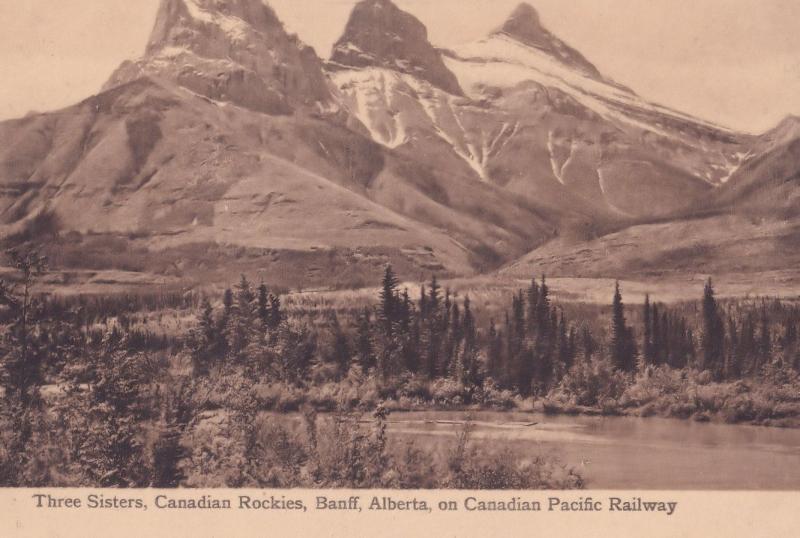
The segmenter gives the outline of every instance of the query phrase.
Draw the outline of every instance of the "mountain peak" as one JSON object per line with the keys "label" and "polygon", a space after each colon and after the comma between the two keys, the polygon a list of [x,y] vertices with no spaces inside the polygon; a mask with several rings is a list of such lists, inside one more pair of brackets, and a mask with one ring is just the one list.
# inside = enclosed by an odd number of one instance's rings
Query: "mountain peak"
{"label": "mountain peak", "polygon": [[334,64],[355,68],[372,67],[382,67],[413,75],[434,85],[452,94],[461,95],[463,93],[455,76],[445,65],[441,55],[428,40],[428,32],[424,24],[411,14],[400,9],[390,0],[363,0],[354,7],[342,37],[334,45],[331,60]]}
{"label": "mountain peak", "polygon": [[541,50],[566,65],[577,68],[589,76],[596,78],[603,78],[595,66],[588,61],[582,54],[565,43],[549,31],[542,23],[538,11],[531,5],[527,3],[520,3],[505,22],[495,33],[505,35],[521,43]]}
{"label": "mountain peak", "polygon": [[503,27],[512,27],[533,29],[534,28],[541,27],[541,21],[538,12],[534,7],[527,3],[523,2],[518,5],[511,14],[505,23]]}
{"label": "mountain peak", "polygon": [[[166,46],[197,46],[197,33],[205,34],[211,31],[218,31],[224,34],[232,41],[244,41],[253,32],[276,31],[283,31],[283,26],[274,11],[261,0],[162,0],[148,46],[148,52],[152,52]],[[195,31],[186,32],[189,28]]]}
{"label": "mountain peak", "polygon": [[225,101],[267,113],[289,113],[298,107],[330,102],[331,96],[322,68],[322,63],[312,48],[305,45],[295,36],[289,35],[273,10],[261,0],[161,0],[156,21],[144,57],[135,62],[127,62],[120,67],[105,87],[116,86],[144,76],[153,76],[169,79],[194,92],[219,101]]}

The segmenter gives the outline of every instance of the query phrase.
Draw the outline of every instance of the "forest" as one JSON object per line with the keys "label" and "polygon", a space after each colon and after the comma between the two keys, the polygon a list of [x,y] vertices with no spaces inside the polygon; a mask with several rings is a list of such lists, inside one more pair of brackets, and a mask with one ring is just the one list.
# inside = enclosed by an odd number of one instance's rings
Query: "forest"
{"label": "forest", "polygon": [[[795,301],[766,298],[719,299],[711,279],[696,302],[664,304],[648,297],[643,305],[626,306],[619,283],[610,293],[609,306],[554,302],[544,276],[515,293],[503,308],[486,311],[432,278],[412,296],[388,265],[371,307],[287,309],[287,295],[244,277],[219,296],[201,291],[107,296],[63,296],[40,293],[38,286],[48,262],[35,251],[10,251],[7,257],[15,272],[0,283],[2,338],[2,407],[0,411],[0,486],[416,488],[498,489],[585,488],[581,474],[552,455],[492,445],[474,437],[470,418],[459,424],[452,441],[438,447],[393,435],[388,426],[392,415],[416,409],[521,410],[547,413],[652,416],[794,428],[800,416],[800,306]],[[188,327],[170,322],[180,317],[189,318]]]}

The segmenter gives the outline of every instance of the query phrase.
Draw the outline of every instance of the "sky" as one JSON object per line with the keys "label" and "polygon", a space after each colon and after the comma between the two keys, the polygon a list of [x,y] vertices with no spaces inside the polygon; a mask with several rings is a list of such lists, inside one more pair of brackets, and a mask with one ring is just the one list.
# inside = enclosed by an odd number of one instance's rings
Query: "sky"
{"label": "sky", "polygon": [[[800,1],[791,0],[532,0],[546,27],[582,53],[606,75],[631,88],[644,98],[738,130],[756,133],[769,129],[789,114],[800,115]],[[0,0],[0,81],[0,118],[20,117],[31,111],[45,111],[67,106],[96,93],[120,62],[141,56],[153,25],[159,0]],[[427,25],[432,43],[454,49],[458,44],[481,38],[503,22],[520,0],[395,0],[399,6],[415,15]],[[344,27],[355,0],[270,0],[271,4],[288,28],[325,58]]]}

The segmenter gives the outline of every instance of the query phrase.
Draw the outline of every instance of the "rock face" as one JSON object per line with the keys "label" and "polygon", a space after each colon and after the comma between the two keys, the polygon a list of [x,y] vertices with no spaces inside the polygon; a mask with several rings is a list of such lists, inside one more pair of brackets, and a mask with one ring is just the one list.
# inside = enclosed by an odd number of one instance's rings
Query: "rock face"
{"label": "rock face", "polygon": [[382,67],[412,75],[454,95],[461,95],[462,91],[455,76],[445,66],[440,54],[429,41],[426,27],[414,16],[401,10],[389,0],[364,0],[355,6],[343,35],[334,46],[331,58],[332,63],[348,67]]}
{"label": "rock face", "polygon": [[566,65],[577,69],[590,76],[600,79],[602,76],[595,66],[588,61],[583,55],[562,41],[542,25],[538,12],[530,5],[522,2],[512,13],[500,29],[496,30],[496,34],[504,34],[517,40],[529,46],[537,48],[557,59]]}
{"label": "rock face", "polygon": [[287,33],[274,11],[259,0],[162,0],[156,22],[143,59],[123,64],[105,86],[109,88],[146,76],[169,79],[194,92],[214,100],[228,102],[270,114],[286,114],[299,107],[329,106],[332,100],[328,83],[322,71],[322,65],[314,50]]}

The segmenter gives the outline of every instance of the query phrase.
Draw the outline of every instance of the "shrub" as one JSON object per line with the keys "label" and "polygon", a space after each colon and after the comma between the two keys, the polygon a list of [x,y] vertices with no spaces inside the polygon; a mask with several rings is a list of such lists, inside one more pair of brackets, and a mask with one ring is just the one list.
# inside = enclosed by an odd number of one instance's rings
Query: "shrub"
{"label": "shrub", "polygon": [[627,384],[627,379],[624,374],[614,369],[608,361],[600,360],[594,360],[590,362],[582,361],[572,367],[551,394],[551,398],[558,402],[581,406],[607,406],[612,405],[620,399],[625,391]]}

